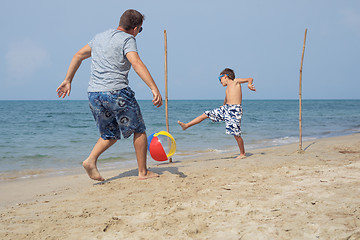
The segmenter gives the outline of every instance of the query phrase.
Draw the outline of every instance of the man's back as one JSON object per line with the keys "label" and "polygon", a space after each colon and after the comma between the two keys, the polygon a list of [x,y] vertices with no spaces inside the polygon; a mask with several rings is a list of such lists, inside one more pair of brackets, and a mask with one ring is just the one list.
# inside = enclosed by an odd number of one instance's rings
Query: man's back
{"label": "man's back", "polygon": [[131,51],[137,52],[136,42],[134,36],[116,29],[112,29],[96,35],[88,44],[91,48],[92,63],[91,64],[91,75],[89,83],[88,92],[98,92],[119,90],[128,86],[128,73],[130,70],[131,64],[126,57],[126,54]]}

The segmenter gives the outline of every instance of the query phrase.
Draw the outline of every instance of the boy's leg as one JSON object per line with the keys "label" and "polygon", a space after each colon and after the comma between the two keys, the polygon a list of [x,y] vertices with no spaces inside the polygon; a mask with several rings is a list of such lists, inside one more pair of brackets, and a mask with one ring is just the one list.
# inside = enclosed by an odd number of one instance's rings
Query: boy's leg
{"label": "boy's leg", "polygon": [[235,136],[234,134],[234,137],[237,142],[240,152],[240,156],[236,158],[244,158],[246,157],[244,145],[244,142],[241,136]]}
{"label": "boy's leg", "polygon": [[95,145],[88,158],[84,161],[83,162],[83,166],[85,169],[90,178],[96,180],[100,181],[104,181],[105,180],[100,174],[97,168],[97,160],[100,155],[117,141],[118,140],[114,139],[105,140],[100,137]]}
{"label": "boy's leg", "polygon": [[208,116],[204,114],[201,115],[191,121],[187,123],[185,123],[178,121],[178,123],[182,128],[183,130],[187,130],[186,129],[201,122],[207,118],[208,118]]}
{"label": "boy's leg", "polygon": [[159,175],[148,170],[147,169],[146,163],[147,147],[147,140],[146,133],[134,133],[134,135],[133,142],[136,154],[138,166],[138,176],[140,180],[144,180],[145,179],[154,177],[158,177]]}

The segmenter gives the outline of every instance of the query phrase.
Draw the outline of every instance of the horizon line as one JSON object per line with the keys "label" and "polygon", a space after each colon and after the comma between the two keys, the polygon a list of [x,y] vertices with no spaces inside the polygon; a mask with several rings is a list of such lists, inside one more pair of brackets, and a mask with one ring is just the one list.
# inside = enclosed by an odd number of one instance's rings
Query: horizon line
{"label": "horizon line", "polygon": [[[88,99],[0,99],[0,101],[88,101]],[[301,100],[360,100],[360,98],[312,98],[304,98]],[[170,101],[222,101],[225,99],[167,99]],[[270,100],[300,100],[295,98],[272,99],[268,98],[263,98],[265,99],[243,99],[243,101],[249,101],[256,100],[254,101],[263,100],[267,101]],[[152,101],[152,99],[136,99],[139,101]]]}

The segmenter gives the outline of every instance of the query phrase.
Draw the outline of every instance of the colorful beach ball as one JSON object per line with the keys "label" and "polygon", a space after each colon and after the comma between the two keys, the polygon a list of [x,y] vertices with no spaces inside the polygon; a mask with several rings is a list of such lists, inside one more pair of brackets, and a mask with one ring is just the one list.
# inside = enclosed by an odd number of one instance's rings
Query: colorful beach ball
{"label": "colorful beach ball", "polygon": [[176,144],[175,140],[171,134],[165,131],[161,131],[156,133],[151,134],[148,138],[148,151],[149,151],[152,158],[157,161],[165,161],[175,153],[176,149]]}

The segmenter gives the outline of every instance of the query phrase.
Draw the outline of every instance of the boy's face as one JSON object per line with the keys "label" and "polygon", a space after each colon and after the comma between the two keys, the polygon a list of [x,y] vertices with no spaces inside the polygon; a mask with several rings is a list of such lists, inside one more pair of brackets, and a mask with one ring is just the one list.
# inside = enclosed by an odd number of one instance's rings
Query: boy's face
{"label": "boy's face", "polygon": [[227,86],[227,82],[228,78],[227,74],[223,74],[219,76],[219,80],[220,82],[224,87]]}

